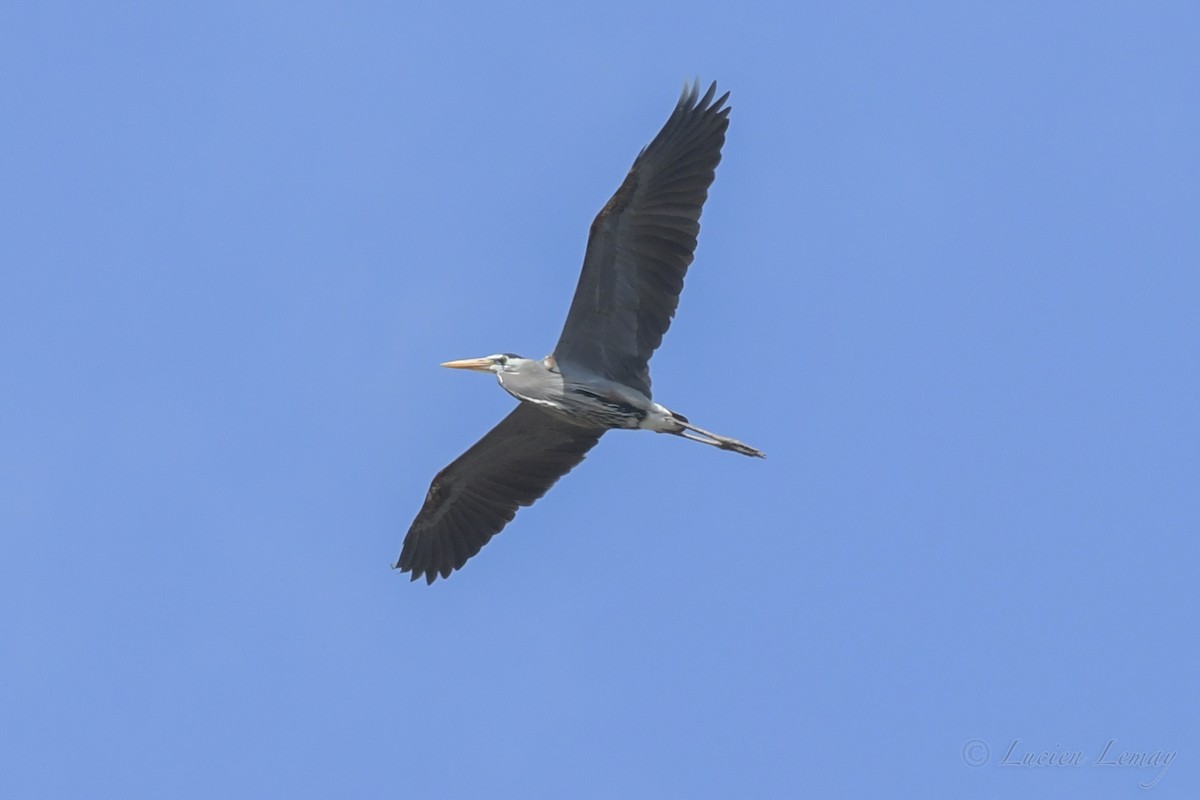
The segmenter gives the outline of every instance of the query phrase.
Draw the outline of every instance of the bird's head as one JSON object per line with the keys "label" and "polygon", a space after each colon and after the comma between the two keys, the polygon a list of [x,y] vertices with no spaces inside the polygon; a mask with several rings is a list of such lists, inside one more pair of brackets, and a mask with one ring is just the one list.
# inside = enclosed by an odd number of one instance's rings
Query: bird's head
{"label": "bird's head", "polygon": [[505,372],[512,372],[517,371],[522,363],[529,360],[510,353],[490,355],[486,357],[445,362],[440,366],[456,369],[464,369],[483,372],[492,372],[498,375]]}

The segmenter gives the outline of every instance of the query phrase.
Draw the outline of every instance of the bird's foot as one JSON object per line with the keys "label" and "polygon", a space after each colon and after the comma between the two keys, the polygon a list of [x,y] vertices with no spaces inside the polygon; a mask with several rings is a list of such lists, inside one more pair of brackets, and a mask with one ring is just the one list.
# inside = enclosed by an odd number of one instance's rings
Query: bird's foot
{"label": "bird's foot", "polygon": [[716,441],[719,448],[739,453],[751,457],[765,458],[765,454],[757,449],[736,440],[723,437],[719,437]]}

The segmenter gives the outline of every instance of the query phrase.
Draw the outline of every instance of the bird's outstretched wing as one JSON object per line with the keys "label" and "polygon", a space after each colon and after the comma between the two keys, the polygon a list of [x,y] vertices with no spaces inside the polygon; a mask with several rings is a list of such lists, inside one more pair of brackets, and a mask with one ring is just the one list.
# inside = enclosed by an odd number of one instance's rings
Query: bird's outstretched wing
{"label": "bird's outstretched wing", "polygon": [[658,135],[638,156],[623,183],[592,223],[581,276],[554,357],[565,372],[574,365],[651,395],[648,361],[671,323],[686,272],[693,259],[702,208],[721,156],[730,108],[724,106],[728,93],[713,101],[717,86],[714,82],[701,99],[698,83],[685,89],[676,108]]}
{"label": "bird's outstretched wing", "polygon": [[422,507],[407,534],[396,567],[403,572],[412,572],[412,581],[424,576],[430,584],[440,575],[447,579],[453,570],[459,569],[514,517],[518,507],[530,505],[545,494],[557,480],[581,462],[603,433],[604,429],[579,426],[524,401],[488,433],[435,477]]}

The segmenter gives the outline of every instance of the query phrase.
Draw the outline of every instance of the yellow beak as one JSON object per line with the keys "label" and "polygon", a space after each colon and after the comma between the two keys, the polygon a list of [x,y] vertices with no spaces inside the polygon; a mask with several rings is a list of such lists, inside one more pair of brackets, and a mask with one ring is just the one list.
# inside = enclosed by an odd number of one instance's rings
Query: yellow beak
{"label": "yellow beak", "polygon": [[478,358],[474,359],[469,359],[445,362],[441,366],[454,369],[466,369],[478,371],[490,371],[493,362],[488,358]]}

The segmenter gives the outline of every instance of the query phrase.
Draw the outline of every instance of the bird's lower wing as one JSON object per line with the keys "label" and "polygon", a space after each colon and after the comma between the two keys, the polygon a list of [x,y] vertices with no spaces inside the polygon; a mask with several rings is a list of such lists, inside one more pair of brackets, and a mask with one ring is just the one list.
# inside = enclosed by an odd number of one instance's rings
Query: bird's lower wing
{"label": "bird's lower wing", "polygon": [[435,477],[422,507],[407,534],[396,567],[403,572],[411,572],[413,581],[424,576],[429,583],[460,568],[514,517],[519,507],[531,505],[546,493],[556,481],[581,462],[605,430],[579,426],[528,403],[522,403],[488,433]]}

